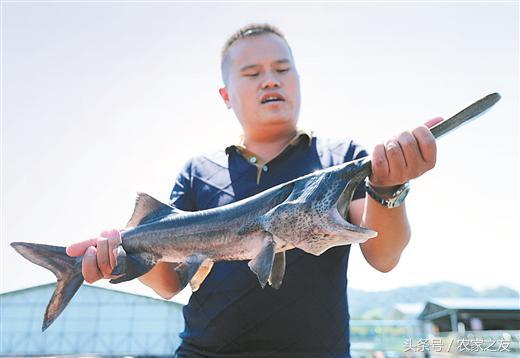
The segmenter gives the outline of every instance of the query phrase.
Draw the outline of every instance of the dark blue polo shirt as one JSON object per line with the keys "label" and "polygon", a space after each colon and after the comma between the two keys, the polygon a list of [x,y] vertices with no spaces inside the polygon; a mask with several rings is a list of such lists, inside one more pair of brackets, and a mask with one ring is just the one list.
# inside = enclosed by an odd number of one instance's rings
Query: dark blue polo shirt
{"label": "dark blue polo shirt", "polygon": [[[194,292],[184,309],[185,329],[180,335],[182,342],[177,351],[179,357],[349,357],[349,320],[347,296],[347,270],[350,245],[331,248],[320,256],[315,256],[296,249],[286,251],[286,271],[282,286],[278,291],[268,285],[262,290],[255,275],[249,268],[246,261],[216,262],[199,290]],[[287,147],[274,159],[259,166],[257,161],[234,146],[218,152],[194,158],[187,163],[177,180],[171,194],[171,204],[183,210],[193,211],[213,208],[246,198],[274,186],[320,169],[339,164],[366,156],[367,152],[351,140],[333,141],[300,134],[300,140]],[[364,197],[364,190],[360,186],[354,195],[354,199]]]}

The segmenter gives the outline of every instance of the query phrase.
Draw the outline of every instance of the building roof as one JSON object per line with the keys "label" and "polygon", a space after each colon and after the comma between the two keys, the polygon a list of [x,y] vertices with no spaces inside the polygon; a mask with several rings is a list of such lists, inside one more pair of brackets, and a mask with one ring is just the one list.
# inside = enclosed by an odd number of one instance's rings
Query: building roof
{"label": "building roof", "polygon": [[499,311],[506,312],[515,311],[520,314],[520,302],[518,298],[434,298],[426,302],[424,308],[418,317],[420,319],[433,319],[448,315],[455,311]]}
{"label": "building roof", "polygon": [[401,303],[395,304],[394,309],[407,316],[416,316],[420,314],[424,308],[425,304],[425,302],[420,302],[416,303]]}
{"label": "building roof", "polygon": [[[101,290],[107,294],[113,293],[116,294],[129,295],[133,297],[138,297],[177,304],[183,305],[187,304],[189,296],[187,297],[179,295],[175,296],[169,300],[164,300],[154,295],[150,295],[144,294],[140,292],[128,292],[128,290],[124,290],[113,287],[108,288],[84,283],[81,287],[88,287],[88,289]],[[56,281],[52,283],[50,283],[32,286],[14,290],[5,292],[0,292],[0,297],[7,297],[4,295],[8,295],[24,293],[36,290],[43,288],[48,288],[52,287],[53,291],[56,285]]]}
{"label": "building roof", "polygon": [[520,310],[520,300],[517,298],[435,298],[428,301],[428,302],[447,309],[456,309],[460,310],[465,309],[472,310],[476,309],[481,310]]}

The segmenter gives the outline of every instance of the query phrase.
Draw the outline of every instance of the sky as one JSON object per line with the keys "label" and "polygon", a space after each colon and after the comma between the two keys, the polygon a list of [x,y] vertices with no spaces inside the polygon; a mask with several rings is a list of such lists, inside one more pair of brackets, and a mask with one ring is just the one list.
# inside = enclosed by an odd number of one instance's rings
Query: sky
{"label": "sky", "polygon": [[[36,242],[63,246],[97,236],[103,229],[123,227],[131,215],[136,191],[142,191],[166,202],[179,169],[190,157],[226,147],[236,141],[241,129],[232,111],[227,110],[218,93],[221,82],[219,67],[220,50],[226,38],[238,28],[252,22],[268,22],[281,28],[291,45],[301,79],[302,103],[299,125],[323,136],[354,139],[370,150],[379,142],[436,116],[449,117],[488,93],[499,92],[503,99],[484,116],[439,140],[437,168],[413,182],[407,205],[413,235],[396,268],[388,273],[379,273],[367,264],[356,244],[351,251],[348,277],[351,288],[374,291],[441,281],[451,281],[483,289],[504,285],[520,290],[519,236],[517,226],[520,210],[519,181],[518,4],[514,2],[492,2],[452,3],[448,2],[298,3],[275,3],[58,2],[4,2],[2,3],[1,66],[1,293],[55,281],[51,273],[19,256],[8,244],[14,241]],[[114,288],[151,296],[154,292],[136,281],[118,285]],[[115,287],[105,282],[95,285]]]}

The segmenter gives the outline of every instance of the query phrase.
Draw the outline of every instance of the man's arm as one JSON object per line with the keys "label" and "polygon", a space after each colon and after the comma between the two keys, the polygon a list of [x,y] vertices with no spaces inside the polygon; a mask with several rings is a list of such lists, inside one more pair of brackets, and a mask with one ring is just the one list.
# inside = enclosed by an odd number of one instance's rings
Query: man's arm
{"label": "man's arm", "polygon": [[159,262],[148,272],[137,279],[148,287],[150,287],[160,296],[165,299],[171,299],[175,295],[180,292],[181,289],[177,273],[174,270],[177,264],[166,262]]}
{"label": "man's arm", "polygon": [[[370,183],[377,187],[385,188],[400,185],[423,174],[434,167],[436,159],[436,145],[434,137],[428,129],[443,119],[435,118],[410,132],[403,132],[396,137],[375,147],[372,157],[372,174],[369,179]],[[362,200],[356,200],[351,203],[349,210],[349,215],[353,224],[370,228],[378,232],[378,236],[365,242],[360,245],[362,253],[369,264],[381,272],[388,272],[396,266],[404,249],[409,242],[411,231],[408,221],[404,202],[399,208],[386,208],[369,196]]]}
{"label": "man's arm", "polygon": [[406,213],[405,204],[397,208],[389,209],[382,206],[368,195],[366,198],[353,201],[350,206],[349,213],[352,223],[369,228],[378,232],[378,236],[365,242],[360,245],[362,253],[369,264],[376,269],[382,272],[388,272],[396,266],[402,253],[410,238],[411,232]]}

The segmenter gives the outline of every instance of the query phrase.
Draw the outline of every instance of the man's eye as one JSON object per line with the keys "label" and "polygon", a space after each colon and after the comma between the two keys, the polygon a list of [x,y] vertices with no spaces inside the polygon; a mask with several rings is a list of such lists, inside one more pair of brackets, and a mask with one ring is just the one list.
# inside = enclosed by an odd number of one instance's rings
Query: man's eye
{"label": "man's eye", "polygon": [[288,72],[290,69],[291,68],[286,68],[284,69],[278,69],[277,72],[282,73]]}
{"label": "man's eye", "polygon": [[244,76],[249,77],[256,77],[260,74],[258,73],[246,73],[248,74],[244,74]]}

